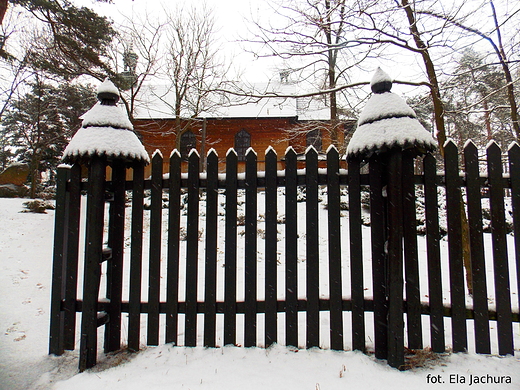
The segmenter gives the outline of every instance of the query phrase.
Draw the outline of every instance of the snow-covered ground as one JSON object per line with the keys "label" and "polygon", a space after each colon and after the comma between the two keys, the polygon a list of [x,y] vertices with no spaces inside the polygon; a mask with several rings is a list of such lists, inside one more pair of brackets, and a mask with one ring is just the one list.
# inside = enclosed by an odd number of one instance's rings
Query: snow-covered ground
{"label": "snow-covered ground", "polygon": [[[49,301],[50,293],[54,211],[44,214],[20,213],[24,199],[0,199],[0,389],[72,389],[76,390],[97,388],[116,389],[182,389],[321,389],[400,389],[404,388],[461,389],[471,384],[471,389],[520,389],[520,353],[519,348],[520,330],[518,324],[514,324],[516,356],[504,357],[476,355],[471,351],[472,335],[469,336],[470,353],[445,356],[431,367],[402,372],[389,368],[385,363],[358,352],[338,352],[317,349],[296,351],[279,345],[269,349],[228,347],[214,349],[175,347],[168,345],[149,347],[136,355],[123,352],[107,356],[100,354],[98,367],[81,374],[77,372],[77,351],[68,352],[62,357],[48,356]],[[492,329],[493,352],[497,350],[495,337]],[[517,296],[513,295],[513,306],[518,306]],[[498,380],[505,383],[478,383]],[[445,322],[449,334],[449,320]],[[468,321],[468,329],[472,329],[472,323]]]}

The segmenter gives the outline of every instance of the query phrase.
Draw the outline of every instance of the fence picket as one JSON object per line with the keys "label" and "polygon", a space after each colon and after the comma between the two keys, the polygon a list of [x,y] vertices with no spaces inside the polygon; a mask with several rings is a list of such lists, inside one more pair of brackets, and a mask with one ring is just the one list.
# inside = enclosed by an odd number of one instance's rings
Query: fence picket
{"label": "fence picket", "polygon": [[459,175],[458,156],[458,151],[454,141],[448,141],[445,146],[445,168],[446,190],[447,218],[449,249],[448,247],[449,259],[451,309],[453,352],[463,352],[467,350],[467,332],[465,299],[464,276],[462,244],[462,227],[461,214],[463,211],[461,201],[461,179]]}
{"label": "fence picket", "polygon": [[265,346],[267,347],[277,342],[277,168],[277,156],[275,151],[271,148],[266,152],[265,181],[266,179],[265,196]]}
{"label": "fence picket", "polygon": [[230,150],[227,154],[226,161],[226,182],[225,184],[226,192],[225,239],[225,283],[224,324],[224,345],[236,345],[236,323],[237,273],[236,269],[237,261],[237,165],[238,156],[234,150]]}
{"label": "fence picket", "polygon": [[165,339],[166,343],[178,344],[178,337],[179,309],[178,305],[179,297],[179,293],[180,229],[181,175],[181,155],[176,149],[170,154],[169,169],[169,176],[168,181],[169,185],[168,206],[168,229],[167,266],[166,293],[166,320]]}
{"label": "fence picket", "polygon": [[363,265],[362,233],[361,212],[361,191],[360,168],[360,161],[356,159],[351,159],[348,163],[349,226],[350,232],[350,258],[351,280],[352,321],[352,336],[353,350],[365,351],[365,325],[364,302]]}
{"label": "fence picket", "polygon": [[186,231],[187,235],[186,258],[186,291],[185,334],[185,345],[192,347],[196,346],[197,336],[197,314],[198,270],[199,215],[199,175],[200,157],[193,148],[188,157],[188,187],[187,191],[188,195],[187,224]]}
{"label": "fence picket", "polygon": [[495,283],[496,308],[497,312],[497,326],[499,355],[513,354],[513,339],[511,303],[508,258],[506,238],[505,220],[504,213],[504,190],[502,182],[502,157],[501,150],[495,142],[488,144],[487,153],[488,171],[490,194],[490,203],[492,234],[492,243]]}
{"label": "fence picket", "polygon": [[408,348],[413,349],[423,349],[422,334],[422,323],[421,316],[422,312],[420,290],[418,250],[417,238],[416,207],[415,187],[414,178],[414,156],[406,152],[403,152],[402,180],[403,190],[403,221],[402,225],[403,229],[404,259],[405,277],[406,281],[405,286],[406,290],[407,324]]}
{"label": "fence picket", "polygon": [[207,161],[206,216],[206,241],[205,264],[205,296],[204,301],[205,305],[204,322],[204,346],[209,347],[216,347],[216,305],[217,283],[217,270],[218,208],[218,156],[214,149],[208,153]]}
{"label": "fence picket", "polygon": [[306,286],[307,308],[307,340],[306,342],[307,348],[318,347],[319,343],[319,255],[318,249],[319,245],[318,234],[319,230],[318,226],[318,155],[316,149],[309,147],[306,153],[306,257]]}
{"label": "fence picket", "polygon": [[63,346],[65,350],[74,350],[75,346],[76,316],[76,307],[78,279],[79,245],[81,194],[81,166],[75,163],[70,170],[70,182],[68,202],[67,242],[66,263],[65,296],[64,303],[64,344]]}
{"label": "fence picket", "polygon": [[140,347],[141,307],[142,261],[143,251],[143,223],[144,201],[144,165],[138,161],[133,164],[132,214],[131,221],[130,275],[129,286],[128,332],[128,348],[133,351],[138,351]]}
{"label": "fence picket", "polygon": [[160,292],[160,274],[161,252],[162,226],[162,182],[163,176],[162,172],[163,166],[163,157],[159,152],[155,152],[152,159],[151,195],[150,218],[150,226],[149,243],[150,243],[149,256],[148,312],[147,345],[155,346],[159,344],[159,314]]}
{"label": "fence picket", "polygon": [[110,215],[108,245],[113,253],[107,264],[107,287],[106,296],[110,303],[107,313],[110,319],[105,328],[105,352],[111,352],[119,350],[121,346],[121,322],[122,316],[121,312],[123,281],[123,269],[125,226],[125,210],[126,192],[125,188],[126,178],[126,167],[124,161],[115,161],[112,166],[112,186],[113,200],[111,201],[109,211]]}
{"label": "fence picket", "polygon": [[327,206],[328,218],[329,269],[330,301],[330,338],[331,348],[335,350],[344,350],[343,331],[343,308],[342,295],[341,233],[340,208],[340,191],[339,168],[339,154],[336,148],[332,147],[328,150],[327,157],[327,190],[328,202]]}
{"label": "fence picket", "polygon": [[[66,263],[66,247],[65,236],[67,229],[67,217],[68,195],[66,190],[70,167],[59,167],[57,171],[57,181],[56,196],[55,219],[52,278],[51,303],[49,340],[49,354],[60,355],[64,354],[64,348],[63,319],[64,313],[61,307],[63,285],[65,282],[64,268]],[[76,315],[74,309],[74,316]]]}
{"label": "fence picket", "polygon": [[297,156],[293,148],[289,148],[286,152],[285,156],[286,160],[285,181],[285,242],[286,281],[286,295],[285,299],[286,309],[285,313],[286,329],[286,344],[294,347],[298,347],[298,309],[297,262],[298,258],[297,247],[298,236],[297,223]]}
{"label": "fence picket", "polygon": [[404,331],[403,308],[403,202],[402,204],[403,192],[402,161],[403,157],[402,153],[393,151],[389,153],[388,162],[388,182],[387,186],[388,202],[388,317],[388,364],[392,367],[400,369],[404,363]]}
{"label": "fence picket", "polygon": [[245,207],[245,276],[244,280],[245,284],[245,313],[244,324],[245,328],[244,341],[244,346],[249,347],[256,346],[257,288],[257,222],[258,218],[257,213],[257,154],[250,148],[246,154],[246,169],[245,196],[246,200]]}
{"label": "fence picket", "polygon": [[474,324],[476,352],[487,354],[491,353],[490,338],[488,305],[483,233],[482,219],[481,190],[479,178],[479,170],[478,151],[476,145],[472,142],[468,142],[464,149],[464,156],[466,176],[468,221],[469,227],[473,289]]}
{"label": "fence picket", "polygon": [[424,178],[425,212],[428,279],[428,296],[430,308],[430,327],[431,347],[434,352],[440,353],[445,352],[444,317],[441,264],[440,245],[439,215],[438,208],[439,208],[436,178],[436,160],[432,154],[428,154],[423,158]]}
{"label": "fence picket", "polygon": [[386,211],[385,198],[383,195],[383,189],[385,180],[383,163],[379,156],[374,156],[370,161],[369,167],[370,187],[370,209],[371,231],[372,276],[374,308],[374,333],[375,355],[377,359],[386,359],[388,350],[387,315],[388,315],[386,253],[385,244],[387,240],[386,221]]}
{"label": "fence picket", "polygon": [[105,195],[106,163],[105,157],[95,156],[91,160],[89,171],[89,188],[87,198],[87,218],[84,269],[83,299],[81,329],[80,352],[80,359],[79,366],[80,372],[92,367],[96,364],[97,356],[97,312],[101,267],[100,263],[103,257],[104,208]]}
{"label": "fence picket", "polygon": [[516,272],[519,307],[520,307],[520,146],[516,142],[510,145],[508,154],[509,160],[509,166],[511,182],[511,192],[512,208],[514,225],[513,229],[514,235],[516,267]]}

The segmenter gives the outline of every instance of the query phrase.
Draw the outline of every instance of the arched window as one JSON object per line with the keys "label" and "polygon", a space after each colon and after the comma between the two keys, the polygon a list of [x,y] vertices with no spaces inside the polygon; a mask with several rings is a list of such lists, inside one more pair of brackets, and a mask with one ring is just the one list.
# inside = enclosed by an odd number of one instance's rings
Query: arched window
{"label": "arched window", "polygon": [[314,129],[307,132],[306,137],[306,141],[307,147],[312,146],[319,152],[323,151],[322,150],[322,138],[320,129]]}
{"label": "arched window", "polygon": [[251,135],[244,128],[235,135],[235,143],[234,148],[236,152],[238,157],[238,161],[245,161],[245,156],[248,149],[251,145]]}
{"label": "arched window", "polygon": [[191,131],[186,131],[181,135],[180,148],[181,156],[183,159],[187,159],[190,151],[193,149],[196,149],[196,138],[195,134]]}

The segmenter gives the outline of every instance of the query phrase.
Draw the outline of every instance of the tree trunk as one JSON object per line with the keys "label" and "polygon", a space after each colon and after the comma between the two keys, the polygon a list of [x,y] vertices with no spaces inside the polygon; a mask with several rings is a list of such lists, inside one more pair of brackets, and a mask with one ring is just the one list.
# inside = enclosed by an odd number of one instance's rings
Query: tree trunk
{"label": "tree trunk", "polygon": [[[440,93],[440,89],[435,70],[434,64],[429,54],[428,48],[421,38],[421,34],[418,29],[416,18],[408,0],[402,0],[402,7],[406,13],[411,34],[417,47],[420,51],[426,70],[430,85],[430,89],[434,108],[434,117],[437,130],[437,137],[440,155],[444,158],[444,145],[447,139],[445,127],[444,114],[444,108]],[[462,240],[463,260],[466,273],[466,278],[468,286],[468,290],[472,293],[471,262],[471,257],[468,220],[463,206],[461,207]],[[461,194],[461,205],[465,205]]]}
{"label": "tree trunk", "polygon": [[3,22],[3,21],[5,14],[7,10],[8,4],[8,0],[0,0],[0,26]]}
{"label": "tree trunk", "polygon": [[493,16],[494,21],[496,30],[498,37],[498,48],[497,52],[505,77],[507,85],[507,92],[508,98],[510,105],[511,116],[513,128],[517,139],[520,141],[520,125],[518,115],[518,107],[517,107],[512,76],[509,67],[502,41],[500,26],[498,22],[496,12],[493,1],[490,0],[490,4],[492,8]]}
{"label": "tree trunk", "polygon": [[39,166],[40,159],[39,155],[34,155],[31,160],[30,165],[31,182],[30,189],[30,198],[33,199],[36,197],[36,193],[37,187],[40,181],[40,177]]}
{"label": "tree trunk", "polygon": [[439,84],[437,79],[434,65],[427,48],[426,44],[422,41],[420,33],[418,29],[414,13],[408,1],[409,0],[402,0],[402,7],[406,13],[412,35],[415,43],[420,52],[424,62],[430,86],[430,90],[434,109],[434,116],[437,133],[436,136],[438,141],[439,149],[441,156],[444,156],[444,145],[447,139],[446,134],[444,118],[444,107],[441,98]]}

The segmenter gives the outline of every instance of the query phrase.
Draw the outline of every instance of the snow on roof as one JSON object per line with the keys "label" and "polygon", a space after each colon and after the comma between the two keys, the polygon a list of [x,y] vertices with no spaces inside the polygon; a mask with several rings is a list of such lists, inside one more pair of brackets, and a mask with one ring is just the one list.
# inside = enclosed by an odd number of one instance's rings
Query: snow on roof
{"label": "snow on roof", "polygon": [[412,148],[431,150],[435,149],[436,143],[432,136],[419,122],[414,111],[410,108],[402,98],[391,92],[392,83],[391,78],[378,67],[371,82],[371,86],[373,93],[359,117],[358,126],[353,135],[347,148],[347,156],[361,156],[367,158],[376,153],[381,153],[393,148],[407,149]]}
{"label": "snow on roof", "polygon": [[[254,118],[277,117],[297,117],[301,120],[330,120],[330,111],[320,100],[308,98],[296,98],[272,97],[259,99],[230,95],[222,96],[215,95],[214,100],[219,102],[213,109],[199,113],[198,117]],[[143,91],[139,97],[141,103],[137,108],[133,118],[140,119],[168,119],[174,117],[173,111],[174,93],[165,85],[149,85],[143,87]],[[269,94],[290,95],[297,95],[308,92],[298,83],[270,82],[268,83],[258,83],[253,85],[255,95]],[[248,93],[251,88],[247,86],[228,88],[238,93]],[[193,113],[183,113],[182,114],[190,117]]]}
{"label": "snow on roof", "polygon": [[107,79],[98,87],[98,98],[100,102],[96,103],[83,117],[82,127],[76,133],[64,151],[63,160],[67,162],[74,162],[97,155],[106,155],[109,159],[140,160],[149,163],[149,157],[144,147],[134,132],[132,124],[126,114],[117,104],[119,93],[114,84]]}

